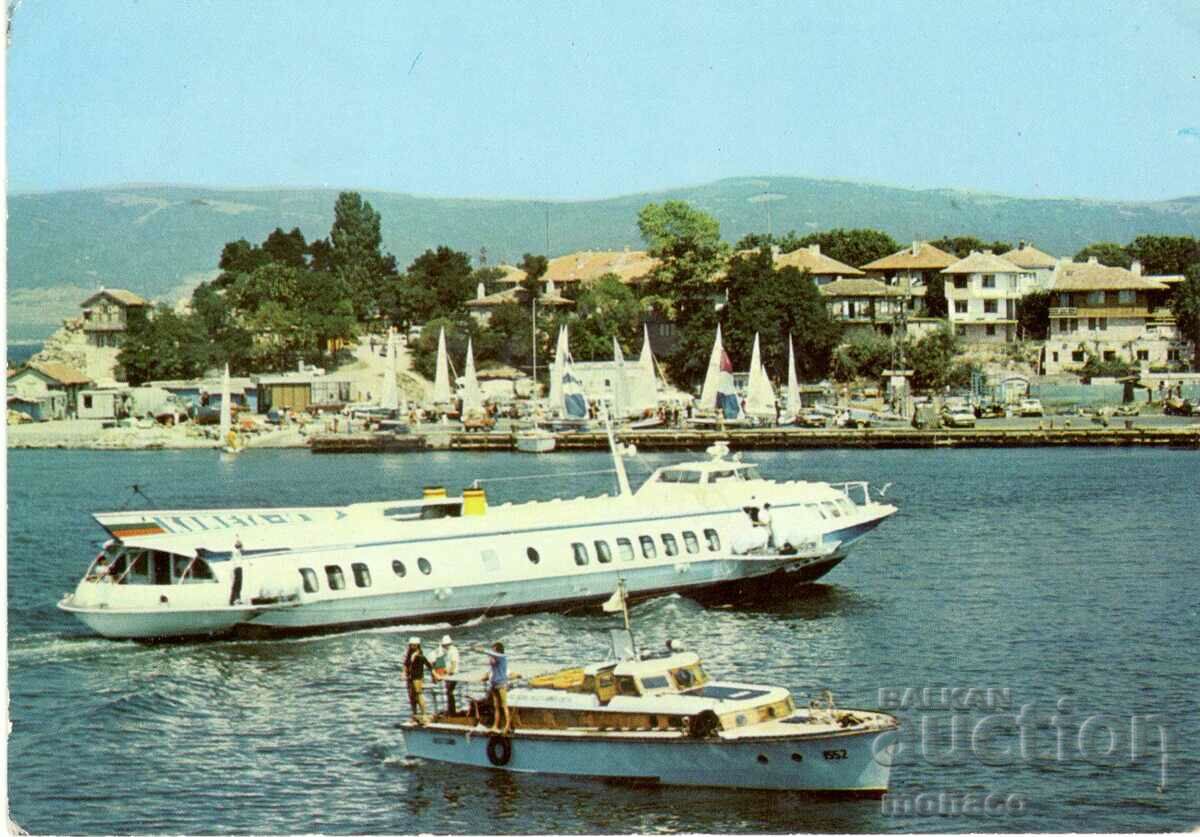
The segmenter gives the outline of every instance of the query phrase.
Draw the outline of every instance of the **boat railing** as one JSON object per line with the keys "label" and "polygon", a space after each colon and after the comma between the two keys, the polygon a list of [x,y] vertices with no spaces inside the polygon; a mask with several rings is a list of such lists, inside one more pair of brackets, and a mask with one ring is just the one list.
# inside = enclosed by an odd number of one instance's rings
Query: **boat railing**
{"label": "boat railing", "polygon": [[836,489],[840,489],[845,496],[852,502],[861,506],[870,505],[872,501],[870,496],[869,485],[869,481],[848,481],[840,483],[831,483],[830,486]]}

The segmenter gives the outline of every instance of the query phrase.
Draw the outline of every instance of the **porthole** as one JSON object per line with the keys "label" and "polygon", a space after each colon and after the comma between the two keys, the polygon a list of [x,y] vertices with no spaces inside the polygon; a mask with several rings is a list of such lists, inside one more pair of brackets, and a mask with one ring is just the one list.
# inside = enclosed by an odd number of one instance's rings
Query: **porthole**
{"label": "porthole", "polygon": [[310,568],[300,568],[299,571],[302,577],[304,590],[308,593],[316,593],[319,589],[318,578],[315,572]]}
{"label": "porthole", "polygon": [[797,763],[802,762],[803,758],[802,754],[795,752],[791,753],[791,760]]}
{"label": "porthole", "polygon": [[402,561],[398,560],[392,560],[392,569],[396,576],[402,578],[406,576],[406,568]]}
{"label": "porthole", "polygon": [[536,549],[532,547],[527,547],[527,556],[530,562],[535,565],[539,563],[540,559],[540,555]]}
{"label": "porthole", "polygon": [[336,565],[326,565],[325,570],[329,587],[332,590],[341,590],[345,588],[345,581],[343,573],[340,567]]}
{"label": "porthole", "polygon": [[418,567],[421,572],[426,575],[430,574],[432,568],[430,562],[426,558],[422,557],[418,559]]}
{"label": "porthole", "polygon": [[764,765],[769,763],[768,757],[764,754],[759,754],[757,757],[757,762]]}

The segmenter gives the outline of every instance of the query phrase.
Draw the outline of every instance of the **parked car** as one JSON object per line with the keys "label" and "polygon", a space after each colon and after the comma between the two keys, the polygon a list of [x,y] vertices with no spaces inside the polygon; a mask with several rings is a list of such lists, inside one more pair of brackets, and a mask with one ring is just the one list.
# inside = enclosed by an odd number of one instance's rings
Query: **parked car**
{"label": "parked car", "polygon": [[975,408],[976,418],[1004,418],[1006,415],[1005,407],[1001,404],[996,402],[986,402]]}
{"label": "parked car", "polygon": [[976,423],[976,418],[973,410],[966,408],[955,408],[945,412],[942,417],[943,424],[947,427],[956,428],[973,428]]}
{"label": "parked car", "polygon": [[826,416],[816,411],[808,410],[797,414],[795,418],[795,425],[799,427],[822,428],[826,427],[828,420]]}
{"label": "parked car", "polygon": [[1043,407],[1039,399],[1027,398],[1020,402],[1018,409],[1018,414],[1023,417],[1041,417],[1045,415]]}

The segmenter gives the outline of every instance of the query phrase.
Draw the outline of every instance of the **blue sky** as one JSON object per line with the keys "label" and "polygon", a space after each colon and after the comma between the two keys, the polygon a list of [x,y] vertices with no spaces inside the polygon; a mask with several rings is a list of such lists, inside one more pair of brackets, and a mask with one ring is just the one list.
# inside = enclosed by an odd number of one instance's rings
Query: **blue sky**
{"label": "blue sky", "polygon": [[1178,0],[1151,2],[939,2],[627,3],[235,2],[23,0],[16,13],[8,59],[7,103],[9,192],[42,191],[133,182],[165,182],[228,186],[317,186],[371,188],[432,195],[584,199],[762,174],[845,178],[921,188],[956,187],[1021,195],[1153,199],[1200,193],[1200,3]]}

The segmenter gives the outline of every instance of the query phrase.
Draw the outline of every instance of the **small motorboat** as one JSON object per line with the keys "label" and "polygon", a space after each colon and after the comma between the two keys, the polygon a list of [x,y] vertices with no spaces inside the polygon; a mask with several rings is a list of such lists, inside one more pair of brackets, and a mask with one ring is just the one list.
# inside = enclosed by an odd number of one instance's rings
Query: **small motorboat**
{"label": "small motorboat", "polygon": [[837,708],[830,693],[801,707],[785,687],[710,679],[698,655],[671,641],[661,653],[636,653],[629,633],[613,630],[614,655],[608,660],[514,681],[507,694],[512,726],[507,734],[488,732],[494,721],[488,701],[471,699],[455,713],[440,712],[401,724],[408,754],[422,759],[522,773],[560,775],[657,784],[796,791],[858,797],[880,797],[888,790],[892,741],[900,723],[892,716],[874,711]]}
{"label": "small motorboat", "polygon": [[556,435],[550,431],[537,427],[521,430],[514,433],[515,446],[517,451],[529,453],[540,453],[554,451],[556,443]]}

